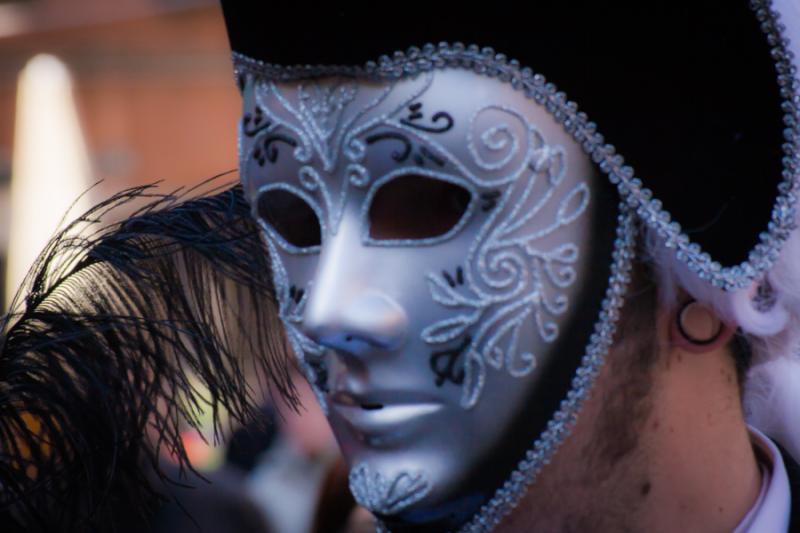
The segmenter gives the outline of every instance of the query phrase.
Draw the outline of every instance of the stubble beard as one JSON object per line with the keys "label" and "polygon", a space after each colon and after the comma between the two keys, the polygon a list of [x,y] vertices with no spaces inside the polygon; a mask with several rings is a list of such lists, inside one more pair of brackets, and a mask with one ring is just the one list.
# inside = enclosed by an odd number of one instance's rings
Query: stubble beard
{"label": "stubble beard", "polygon": [[656,291],[653,286],[633,293],[625,306],[614,346],[608,355],[607,362],[590,397],[581,412],[574,432],[564,443],[530,488],[512,518],[498,529],[498,533],[524,530],[539,533],[623,533],[641,531],[638,525],[639,510],[650,492],[652,481],[648,467],[649,463],[648,450],[642,444],[642,435],[653,409],[652,393],[656,364],[659,358],[659,346],[656,334]]}

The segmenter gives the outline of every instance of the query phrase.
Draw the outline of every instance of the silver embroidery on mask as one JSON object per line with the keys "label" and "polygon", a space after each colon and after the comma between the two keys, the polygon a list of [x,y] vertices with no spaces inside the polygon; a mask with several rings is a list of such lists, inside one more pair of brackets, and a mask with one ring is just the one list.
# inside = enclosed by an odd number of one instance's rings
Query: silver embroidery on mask
{"label": "silver embroidery on mask", "polygon": [[[262,111],[270,125],[255,135],[243,157],[242,163],[252,159],[256,151],[263,149],[262,144],[278,132],[291,136],[298,143],[293,152],[294,159],[303,165],[299,171],[301,189],[295,188],[294,192],[302,191],[319,195],[319,202],[313,205],[325,214],[320,219],[322,233],[335,235],[341,218],[350,187],[366,188],[371,179],[368,169],[362,164],[367,148],[363,138],[366,133],[381,125],[400,124],[400,119],[391,119],[429,88],[434,74],[428,73],[422,83],[391,108],[379,113],[374,110],[388,98],[395,88],[394,83],[387,87],[368,103],[359,105],[357,109],[350,109],[359,92],[357,84],[351,82],[341,82],[332,86],[311,81],[297,84],[297,102],[292,102],[287,94],[273,82],[265,80],[253,80],[256,104]],[[346,168],[346,179],[341,181],[338,191],[331,191],[319,172],[332,172],[341,165]],[[298,253],[297,249],[283,247],[290,253]],[[242,179],[246,186],[247,175]],[[348,110],[355,111],[346,116]]]}
{"label": "silver embroidery on mask", "polygon": [[[323,169],[335,170],[339,157],[338,150],[363,144],[362,138],[377,128],[400,133],[423,145],[443,170],[401,166],[372,184],[361,207],[364,244],[379,246],[423,246],[443,242],[458,233],[474,212],[479,191],[502,190],[502,194],[468,253],[465,274],[467,293],[459,293],[433,274],[427,276],[433,300],[460,313],[430,326],[421,333],[425,343],[442,346],[476,328],[465,354],[465,377],[461,405],[469,409],[479,401],[488,366],[505,370],[517,378],[529,375],[537,365],[536,355],[519,347],[519,330],[533,324],[543,341],[551,344],[558,336],[557,318],[565,313],[569,304],[562,290],[574,283],[578,246],[564,242],[543,250],[537,243],[577,220],[588,209],[589,187],[584,181],[566,191],[559,187],[566,171],[563,149],[547,145],[538,130],[519,111],[502,105],[486,105],[476,110],[469,121],[465,141],[471,161],[460,160],[436,134],[432,127],[415,127],[402,118],[401,110],[417,99],[432,85],[434,73],[429,73],[401,102],[387,111],[368,115],[393,92],[393,85],[382,91],[376,99],[347,118],[344,112],[357,96],[358,88],[351,85],[305,83],[297,85],[298,104],[294,104],[272,81],[255,85],[256,100],[272,126],[259,133],[260,137],[290,130],[299,141],[293,155],[300,164],[299,186],[282,182],[263,186],[259,192],[281,187],[305,199],[319,217],[323,234],[336,231],[351,185],[363,187],[369,183],[369,171],[360,164],[365,151],[344,154],[348,165],[345,179],[339,181],[339,195],[310,162],[317,161]],[[374,241],[369,238],[368,209],[374,195],[380,186],[394,177],[410,172],[464,185],[474,197],[460,221],[444,235],[429,239]],[[278,288],[281,316],[289,329],[293,348],[314,345],[300,333],[301,314],[291,316],[285,312],[286,286]],[[267,234],[287,253],[317,253],[318,247],[298,251],[264,223]],[[544,220],[541,213],[554,201],[559,205],[551,220]],[[543,220],[535,232],[525,232],[525,226],[538,217]],[[478,131],[479,120],[486,115],[495,119],[482,131]],[[252,143],[250,157],[261,141],[258,135]],[[317,156],[316,161],[308,157],[309,152]]]}
{"label": "silver embroidery on mask", "polygon": [[[510,165],[524,169],[522,173],[512,172],[513,181],[508,182],[491,214],[469,249],[465,262],[465,289],[452,286],[437,273],[428,273],[427,280],[433,300],[457,313],[424,329],[421,336],[428,345],[441,345],[470,334],[464,362],[465,375],[461,405],[468,410],[480,400],[488,365],[497,370],[504,368],[514,377],[526,377],[536,368],[536,355],[523,349],[518,342],[521,329],[533,327],[545,343],[553,343],[558,336],[557,318],[568,310],[568,297],[561,291],[572,285],[576,277],[574,266],[580,253],[575,243],[561,242],[544,249],[536,243],[574,222],[587,211],[590,190],[584,181],[566,190],[560,186],[567,170],[563,148],[549,146],[535,127],[520,114],[504,107],[488,106],[475,112],[470,129],[469,150],[477,165],[487,170],[497,170]],[[489,109],[507,113],[524,124],[524,140],[505,122],[493,125],[477,136],[472,135],[476,118]],[[552,220],[547,220],[542,213],[553,201],[559,204]],[[482,152],[495,154],[495,161],[485,160]],[[535,231],[527,229],[533,220],[539,222]],[[507,183],[507,179],[501,178],[496,183]],[[475,138],[480,139],[481,146],[476,145]]]}
{"label": "silver embroidery on mask", "polygon": [[431,490],[430,483],[426,480],[423,472],[400,472],[391,480],[385,478],[380,472],[372,470],[367,463],[361,463],[353,468],[349,475],[349,483],[350,489],[356,501],[371,512],[386,515],[394,515],[425,497]]}
{"label": "silver embroidery on mask", "polygon": [[[392,118],[430,87],[433,77],[431,72],[423,81],[389,110],[378,113],[374,111],[392,92],[394,85],[381,90],[376,97],[345,118],[345,113],[358,95],[358,86],[350,81],[329,86],[311,82],[298,85],[296,104],[273,82],[254,83],[255,102],[264,118],[264,126],[253,135],[248,148],[242,147],[242,167],[254,159],[258,150],[266,151],[265,142],[279,134],[298,142],[290,154],[301,166],[298,172],[299,186],[286,182],[269,183],[259,188],[259,194],[272,189],[283,189],[302,197],[318,216],[322,237],[335,233],[342,215],[350,186],[362,188],[367,186],[371,178],[367,169],[361,164],[366,152],[365,133],[381,125],[401,123]],[[262,228],[270,255],[279,316],[286,329],[288,341],[326,415],[329,411],[322,381],[327,373],[323,358],[324,348],[301,332],[304,306],[311,287],[307,285],[300,303],[290,297],[290,282],[280,253],[299,255],[317,254],[320,247],[298,248],[287,242],[254,212],[254,216]],[[329,173],[341,164],[345,165],[345,177],[338,192],[332,191],[314,164]],[[240,138],[244,137],[244,126],[240,126]],[[246,185],[248,176],[244,172],[243,181]]]}

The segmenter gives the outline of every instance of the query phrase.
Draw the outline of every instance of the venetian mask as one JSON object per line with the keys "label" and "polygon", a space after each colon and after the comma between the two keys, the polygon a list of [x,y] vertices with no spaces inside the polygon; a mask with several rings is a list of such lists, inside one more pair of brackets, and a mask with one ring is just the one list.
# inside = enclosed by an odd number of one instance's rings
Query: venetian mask
{"label": "venetian mask", "polygon": [[[591,160],[546,109],[502,81],[459,69],[444,69],[386,83],[339,77],[246,86],[241,150],[245,188],[270,253],[281,316],[294,351],[315,388],[351,470],[350,483],[357,500],[376,514],[408,522],[459,524],[475,513],[524,455],[555,409],[542,397],[557,389],[561,397],[572,384],[566,379],[581,362],[608,276],[616,206],[597,199],[604,191]],[[588,305],[595,310],[588,322],[574,316]],[[606,238],[591,228],[599,223],[610,227]],[[524,443],[522,450],[507,446],[507,440]]]}

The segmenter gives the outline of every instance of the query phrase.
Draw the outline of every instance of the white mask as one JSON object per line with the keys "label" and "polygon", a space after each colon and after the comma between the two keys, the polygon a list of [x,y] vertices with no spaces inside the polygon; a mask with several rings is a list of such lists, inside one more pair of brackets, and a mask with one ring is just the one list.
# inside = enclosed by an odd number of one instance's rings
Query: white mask
{"label": "white mask", "polygon": [[[546,110],[504,81],[449,67],[389,83],[346,78],[250,83],[244,87],[245,119],[240,133],[243,182],[270,251],[280,312],[293,348],[312,382],[351,470],[350,485],[358,502],[388,520],[447,524],[448,528],[465,521],[487,502],[536,439],[543,454],[558,444],[568,428],[544,426],[560,404],[546,408],[535,405],[549,387],[576,404],[554,423],[568,426],[588,383],[563,381],[583,364],[589,378],[603,356],[581,359],[604,292],[589,288],[600,269],[603,289],[608,281],[611,246],[589,242],[598,220],[608,220],[608,205],[601,217],[595,211],[599,178],[582,148]],[[580,305],[594,305],[588,325],[574,315]],[[588,251],[596,244],[602,259],[599,269]],[[554,367],[562,367],[556,385],[548,379]],[[506,446],[511,435],[524,445]],[[594,350],[611,338],[591,341]]]}

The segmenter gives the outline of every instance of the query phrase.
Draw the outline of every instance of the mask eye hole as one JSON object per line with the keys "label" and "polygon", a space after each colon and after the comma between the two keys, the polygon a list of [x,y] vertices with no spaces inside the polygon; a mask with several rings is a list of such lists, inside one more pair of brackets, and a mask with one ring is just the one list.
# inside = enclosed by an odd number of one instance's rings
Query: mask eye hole
{"label": "mask eye hole", "polygon": [[287,243],[298,248],[309,248],[321,245],[321,231],[319,219],[310,205],[301,197],[287,190],[281,189],[270,189],[259,194],[257,201],[257,212],[260,219],[273,228]]}
{"label": "mask eye hole", "polygon": [[380,187],[374,196],[368,213],[370,230],[369,235],[372,240],[427,239],[442,236],[452,229],[461,220],[469,205],[471,198],[470,192],[462,186],[442,180],[416,175],[403,175],[391,180]]}

